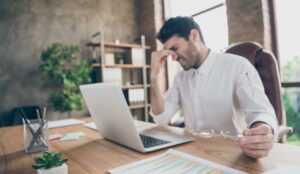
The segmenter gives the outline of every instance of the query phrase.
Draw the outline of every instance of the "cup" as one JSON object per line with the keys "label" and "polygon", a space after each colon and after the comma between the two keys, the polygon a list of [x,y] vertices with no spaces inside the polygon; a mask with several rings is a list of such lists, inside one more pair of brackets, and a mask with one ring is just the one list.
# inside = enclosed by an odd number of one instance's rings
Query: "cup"
{"label": "cup", "polygon": [[48,142],[48,121],[46,120],[40,120],[36,119],[38,120],[31,120],[27,122],[24,122],[23,120],[24,136],[24,140],[25,152],[27,153],[31,153],[44,151],[48,150],[49,145]]}

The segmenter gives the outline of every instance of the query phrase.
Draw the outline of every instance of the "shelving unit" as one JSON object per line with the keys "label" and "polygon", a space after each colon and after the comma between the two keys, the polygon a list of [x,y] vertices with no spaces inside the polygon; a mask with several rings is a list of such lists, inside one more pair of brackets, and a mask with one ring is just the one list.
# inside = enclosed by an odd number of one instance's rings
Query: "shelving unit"
{"label": "shelving unit", "polygon": [[147,68],[150,68],[150,65],[138,65],[122,64],[108,65],[104,65],[97,63],[93,63],[92,66],[95,67],[100,67],[104,66],[106,68],[145,68],[143,67]]}
{"label": "shelving unit", "polygon": [[[141,44],[116,43],[104,41],[104,32],[97,32],[93,37],[92,41],[86,44],[87,47],[91,48],[93,61],[92,67],[97,71],[97,76],[100,77],[94,81],[97,82],[108,82],[115,81],[121,83],[123,92],[133,116],[137,116],[136,120],[137,119],[149,122],[149,114],[150,102],[148,93],[150,88],[150,84],[147,77],[149,77],[150,67],[146,62],[146,50],[151,48],[145,45],[145,37],[141,35]],[[117,62],[116,58],[118,54],[123,56],[123,63]],[[122,77],[114,80],[115,76]],[[136,63],[138,59],[140,62]],[[145,60],[141,60],[142,57]],[[136,99],[136,101],[131,101]]]}

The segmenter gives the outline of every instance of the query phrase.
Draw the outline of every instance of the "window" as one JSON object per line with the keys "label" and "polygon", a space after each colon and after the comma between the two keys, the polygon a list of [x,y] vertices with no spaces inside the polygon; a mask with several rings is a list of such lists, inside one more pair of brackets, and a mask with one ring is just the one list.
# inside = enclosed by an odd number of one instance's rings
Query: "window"
{"label": "window", "polygon": [[294,134],[288,138],[288,142],[292,144],[300,145],[300,46],[299,42],[300,36],[300,21],[296,19],[300,15],[300,11],[298,9],[300,5],[300,1],[296,0],[291,0],[285,1],[279,0],[275,0],[276,21],[277,25],[277,32],[278,48],[280,61],[282,79],[283,83],[282,84],[284,93],[283,94],[284,105],[286,113],[287,121],[287,125],[294,128]]}
{"label": "window", "polygon": [[[170,0],[166,3],[170,9],[165,11],[169,11],[169,17],[184,16],[193,16],[194,20],[199,24],[201,30],[205,41],[207,46],[216,52],[220,52],[224,51],[227,46],[228,48],[228,28],[227,21],[226,6],[224,0],[212,0],[208,1],[190,0]],[[168,86],[171,86],[175,75],[181,68],[177,62],[173,62],[172,60],[168,59],[167,65],[168,71]]]}
{"label": "window", "polygon": [[201,14],[194,17],[194,20],[198,23],[201,28],[206,45],[210,48],[215,51],[223,52],[228,45],[228,28],[226,11],[226,7],[222,6],[206,13]]}
{"label": "window", "polygon": [[[279,53],[280,59],[281,67],[283,71],[283,82],[291,82],[300,81],[300,67],[292,68],[296,65],[288,65],[292,63],[297,63],[299,67],[300,56],[300,46],[299,42],[300,38],[300,24],[299,20],[294,20],[296,16],[300,16],[300,12],[298,9],[300,5],[300,1],[295,0],[291,0],[287,1],[276,0],[276,6],[277,26],[277,32]],[[284,67],[290,67],[294,71],[288,71],[288,69],[284,69]]]}

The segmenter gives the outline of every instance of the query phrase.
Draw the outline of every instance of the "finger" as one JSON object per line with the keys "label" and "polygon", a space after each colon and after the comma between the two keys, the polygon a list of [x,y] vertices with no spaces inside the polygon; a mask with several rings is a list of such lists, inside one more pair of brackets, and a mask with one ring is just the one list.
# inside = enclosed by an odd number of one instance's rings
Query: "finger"
{"label": "finger", "polygon": [[159,69],[160,69],[165,66],[166,58],[168,57],[166,57],[160,60]]}
{"label": "finger", "polygon": [[157,60],[153,61],[153,58],[151,61],[151,78],[157,75],[158,73],[159,75],[160,70],[165,66],[166,58],[164,58],[160,59],[157,63]]}
{"label": "finger", "polygon": [[269,126],[265,125],[261,125],[261,126],[249,129],[249,130],[248,132],[253,135],[262,135],[272,133],[272,130]]}
{"label": "finger", "polygon": [[257,143],[272,142],[274,137],[273,134],[268,134],[266,135],[260,135],[244,136],[239,138],[238,141],[241,145],[250,144]]}
{"label": "finger", "polygon": [[254,150],[245,148],[244,150],[243,148],[243,150],[247,156],[254,158],[261,158],[267,156],[269,151],[267,150]]}
{"label": "finger", "polygon": [[163,49],[165,50],[160,50],[159,53],[164,56],[168,57],[170,55],[174,55],[175,53],[175,52],[171,50],[167,50]]}
{"label": "finger", "polygon": [[256,143],[246,144],[242,145],[242,148],[245,148],[255,150],[268,150],[272,148],[273,144],[272,142],[265,142],[263,143]]}
{"label": "finger", "polygon": [[165,62],[167,58],[167,56],[164,56],[166,57],[162,57],[160,60],[160,63]]}
{"label": "finger", "polygon": [[178,57],[177,54],[172,54],[172,60],[175,61],[176,61]]}
{"label": "finger", "polygon": [[167,58],[167,56],[163,56],[159,55],[161,56],[153,55],[152,56],[151,62],[151,66],[153,69],[157,69],[154,67],[160,67],[160,64],[164,64]]}
{"label": "finger", "polygon": [[175,61],[177,60],[178,56],[174,51],[170,50],[165,50],[164,55],[165,53],[166,58],[167,58],[171,55],[172,60]]}
{"label": "finger", "polygon": [[161,60],[165,61],[167,58],[167,57],[171,55],[172,54],[166,53],[162,53],[160,54],[156,57],[160,60],[158,61],[163,61]]}
{"label": "finger", "polygon": [[246,136],[253,134],[252,133],[249,128],[247,128],[243,131],[243,135]]}
{"label": "finger", "polygon": [[171,56],[172,52],[168,50],[159,50],[161,51],[152,52],[151,57],[152,60],[150,60],[156,62],[154,61],[164,59],[167,58],[170,54]]}

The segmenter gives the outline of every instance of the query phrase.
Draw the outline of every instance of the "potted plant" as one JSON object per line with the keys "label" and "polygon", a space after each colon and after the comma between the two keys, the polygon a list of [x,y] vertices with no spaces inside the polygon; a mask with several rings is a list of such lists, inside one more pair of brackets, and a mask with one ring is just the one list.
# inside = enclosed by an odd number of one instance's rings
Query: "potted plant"
{"label": "potted plant", "polygon": [[34,158],[34,160],[36,163],[36,165],[32,165],[33,168],[36,169],[38,174],[67,174],[68,172],[68,168],[66,164],[67,160],[68,159],[61,159],[61,155],[62,156],[60,152],[44,152],[38,157]]}
{"label": "potted plant", "polygon": [[49,96],[48,100],[48,104],[58,111],[63,112],[68,112],[69,117],[71,117],[71,110],[82,110],[82,97],[79,89],[79,85],[91,82],[90,74],[92,69],[87,60],[77,58],[77,54],[81,51],[80,50],[79,46],[68,45],[64,45],[59,43],[54,43],[42,52],[41,59],[43,62],[41,68],[48,76],[57,87],[57,91]]}
{"label": "potted plant", "polygon": [[116,58],[118,64],[124,64],[124,54],[122,53],[117,53],[115,54]]}

